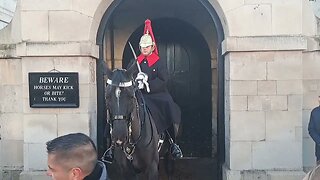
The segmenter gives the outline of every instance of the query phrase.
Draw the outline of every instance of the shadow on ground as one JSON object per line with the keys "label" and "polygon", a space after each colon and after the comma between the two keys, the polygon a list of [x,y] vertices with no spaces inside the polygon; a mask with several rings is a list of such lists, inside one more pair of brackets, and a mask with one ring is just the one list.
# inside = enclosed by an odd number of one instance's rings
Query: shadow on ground
{"label": "shadow on ground", "polygon": [[[217,162],[216,160],[209,158],[182,158],[184,159],[177,160],[175,161],[175,165],[173,177],[169,180],[218,180],[218,175],[217,168],[218,170]],[[120,177],[119,172],[117,167],[114,165],[108,165],[108,172],[111,180],[125,180],[121,178]],[[164,161],[160,159],[160,176],[159,180],[168,180],[167,176],[164,169]],[[139,178],[139,180],[141,179],[143,178]]]}

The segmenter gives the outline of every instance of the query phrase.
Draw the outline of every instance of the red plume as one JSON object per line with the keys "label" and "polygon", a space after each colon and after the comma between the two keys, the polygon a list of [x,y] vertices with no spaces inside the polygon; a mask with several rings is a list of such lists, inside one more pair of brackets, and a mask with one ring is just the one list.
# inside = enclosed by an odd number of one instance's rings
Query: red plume
{"label": "red plume", "polygon": [[158,50],[154,36],[152,29],[151,22],[148,18],[145,22],[144,33],[145,34],[149,34],[151,37],[154,43],[155,51],[156,54],[159,55]]}
{"label": "red plume", "polygon": [[154,36],[151,25],[151,22],[148,18],[145,22],[144,33],[142,34],[149,34],[151,36],[152,40],[154,43],[154,48],[155,48],[153,53],[147,57],[143,56],[143,54],[141,54],[137,57],[137,61],[138,61],[140,65],[145,58],[148,62],[148,66],[150,67],[154,64],[159,60],[159,55],[158,50]]}

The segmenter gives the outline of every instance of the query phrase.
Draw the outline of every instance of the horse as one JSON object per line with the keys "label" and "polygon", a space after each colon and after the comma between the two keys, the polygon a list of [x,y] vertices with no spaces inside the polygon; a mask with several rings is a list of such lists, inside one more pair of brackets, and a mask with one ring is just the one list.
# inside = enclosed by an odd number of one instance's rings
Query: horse
{"label": "horse", "polygon": [[154,180],[160,179],[158,170],[159,162],[159,157],[158,146],[159,136],[154,122],[143,101],[143,97],[134,80],[133,79],[134,68],[130,67],[128,70],[122,69],[116,69],[112,71],[107,69],[106,73],[107,77],[106,90],[106,104],[108,120],[110,127],[111,142],[114,146],[114,163],[120,168],[120,172],[124,179],[129,180],[141,179]]}

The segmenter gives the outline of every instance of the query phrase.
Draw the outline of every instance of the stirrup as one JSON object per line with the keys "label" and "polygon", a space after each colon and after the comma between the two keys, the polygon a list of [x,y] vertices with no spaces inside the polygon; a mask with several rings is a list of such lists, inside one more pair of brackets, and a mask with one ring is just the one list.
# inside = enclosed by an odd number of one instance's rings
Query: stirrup
{"label": "stirrup", "polygon": [[112,146],[106,150],[101,158],[102,161],[107,163],[112,164],[114,158],[113,153],[113,146]]}
{"label": "stirrup", "polygon": [[180,145],[178,145],[174,143],[172,143],[170,147],[170,152],[173,158],[175,159],[179,159],[183,157],[183,155],[182,151],[179,146]]}

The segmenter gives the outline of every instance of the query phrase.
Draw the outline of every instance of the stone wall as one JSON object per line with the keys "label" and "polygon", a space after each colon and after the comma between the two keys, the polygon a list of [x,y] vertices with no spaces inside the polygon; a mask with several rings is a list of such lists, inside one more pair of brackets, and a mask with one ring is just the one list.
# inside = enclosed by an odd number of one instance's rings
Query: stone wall
{"label": "stone wall", "polygon": [[21,69],[22,71],[21,59],[17,58],[13,58],[3,59],[0,58],[0,101],[0,125],[1,123],[0,131],[1,135],[0,146],[0,179],[17,176],[23,167],[23,118],[22,95],[23,95],[21,82],[22,78]]}
{"label": "stone wall", "polygon": [[[317,31],[316,19],[308,3],[300,1],[251,1],[241,2],[221,1],[221,6],[230,11],[224,11],[228,21],[230,35],[235,37],[228,37],[224,40],[226,67],[226,158],[224,179],[275,179],[279,178],[302,179],[303,175],[302,168],[312,167],[315,163],[313,145],[306,130],[306,125],[311,108],[315,106],[317,102],[316,96],[317,82],[319,78],[316,71],[317,65],[314,51],[318,50],[309,38],[314,39]],[[313,89],[313,96],[306,90],[306,81]],[[306,80],[306,74],[312,74],[313,82]],[[306,64],[310,66],[305,70]]]}
{"label": "stone wall", "polygon": [[[271,179],[283,178],[300,179],[303,175],[302,168],[314,166],[313,144],[306,129],[311,109],[317,105],[316,98],[320,93],[319,54],[319,43],[317,39],[317,22],[307,1],[297,0],[280,0],[276,1],[264,0],[209,0],[221,19],[225,37],[222,46],[225,59],[225,133],[226,161],[224,165],[224,178],[230,180],[266,178]],[[89,0],[19,0],[13,22],[0,32],[0,113],[1,132],[0,149],[0,167],[4,175],[8,170],[14,174],[22,170],[21,179],[28,179],[39,176],[43,177],[46,166],[45,142],[55,137],[72,132],[84,132],[96,140],[96,113],[97,109],[96,90],[96,61],[99,52],[95,41],[99,25],[103,15],[113,1]],[[215,29],[210,15],[193,1],[185,1],[193,5],[174,4],[170,1],[157,2],[158,10],[162,7],[165,11],[152,11],[152,3],[143,12],[134,10],[141,1],[137,0],[138,3],[129,3],[129,8],[125,5],[115,13],[114,34],[116,68],[121,66],[122,53],[126,42],[131,33],[146,19],[145,14],[150,14],[150,18],[171,17],[179,19],[191,24],[201,32],[210,48],[212,68],[213,115],[216,110],[217,79],[216,44]],[[79,72],[80,107],[73,109],[38,109],[29,107],[28,72],[47,72],[53,69],[63,72]],[[111,61],[110,50],[106,47],[106,61]],[[218,131],[215,123],[212,130]],[[212,116],[213,122],[217,120],[215,115]],[[170,3],[170,8],[165,7]]]}
{"label": "stone wall", "polygon": [[319,105],[318,101],[318,97],[320,94],[320,76],[319,72],[320,62],[319,60],[320,56],[319,51],[314,51],[312,52],[308,52],[304,53],[303,70],[303,104],[302,108],[303,124],[303,153],[304,165],[306,168],[311,167],[315,165],[315,155],[314,141],[310,137],[308,130],[308,125],[310,114],[312,109]]}
{"label": "stone wall", "polygon": [[[0,94],[0,119],[1,123],[0,160],[1,179],[9,180],[18,176],[21,171],[20,179],[30,179],[35,178],[46,179],[45,172],[47,165],[45,143],[58,136],[73,132],[82,132],[89,135],[96,142],[97,123],[96,67],[96,60],[98,56],[98,47],[89,41],[90,29],[94,11],[99,2],[85,1],[79,2],[71,1],[18,1],[17,11],[11,24],[0,32],[1,43],[0,54],[0,91],[4,93]],[[54,69],[63,72],[79,72],[79,80],[80,108],[30,108],[29,101],[29,93],[28,72],[48,72]]]}
{"label": "stone wall", "polygon": [[291,171],[296,171],[296,178],[303,176],[302,141],[302,73],[303,51],[307,46],[306,38],[289,36],[287,37],[258,37],[236,38],[227,38],[225,42],[226,54],[226,96],[229,97],[226,104],[227,114],[226,139],[228,147],[226,151],[226,169],[231,169],[226,171],[226,179],[254,179],[259,176],[261,177],[274,176],[274,170],[282,175],[291,174]]}

